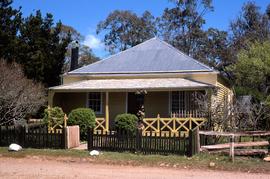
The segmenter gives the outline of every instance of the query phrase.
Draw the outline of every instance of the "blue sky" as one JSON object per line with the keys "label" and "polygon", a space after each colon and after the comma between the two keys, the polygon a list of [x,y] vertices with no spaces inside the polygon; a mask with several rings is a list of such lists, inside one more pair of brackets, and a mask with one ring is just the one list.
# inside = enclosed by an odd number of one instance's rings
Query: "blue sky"
{"label": "blue sky", "polygon": [[[53,14],[56,21],[60,20],[64,23],[73,27],[87,38],[84,43],[88,44],[96,55],[100,57],[104,57],[108,55],[101,41],[102,37],[95,34],[95,30],[98,23],[106,18],[110,12],[117,9],[120,10],[130,10],[140,15],[146,10],[150,11],[155,16],[160,16],[165,8],[171,6],[171,3],[167,0],[94,0],[24,0],[14,0],[13,7],[17,7],[22,6],[22,11],[24,16],[28,16],[30,13],[34,13],[35,11],[40,9],[43,14],[48,13],[48,12]],[[212,27],[224,30],[228,30],[230,21],[234,19],[238,15],[243,3],[247,2],[247,0],[213,0],[214,12],[210,12],[205,16],[206,22],[205,28]],[[262,11],[264,11],[266,7],[270,2],[269,0],[256,0],[256,4],[260,6]]]}

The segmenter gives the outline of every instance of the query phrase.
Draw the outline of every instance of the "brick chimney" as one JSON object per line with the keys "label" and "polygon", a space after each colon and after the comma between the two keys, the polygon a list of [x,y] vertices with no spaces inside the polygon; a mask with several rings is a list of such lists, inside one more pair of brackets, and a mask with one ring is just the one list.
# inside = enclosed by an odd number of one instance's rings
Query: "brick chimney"
{"label": "brick chimney", "polygon": [[72,46],[71,53],[71,60],[70,67],[70,71],[72,71],[78,68],[78,64],[79,52],[79,42],[77,41],[73,41],[71,45]]}

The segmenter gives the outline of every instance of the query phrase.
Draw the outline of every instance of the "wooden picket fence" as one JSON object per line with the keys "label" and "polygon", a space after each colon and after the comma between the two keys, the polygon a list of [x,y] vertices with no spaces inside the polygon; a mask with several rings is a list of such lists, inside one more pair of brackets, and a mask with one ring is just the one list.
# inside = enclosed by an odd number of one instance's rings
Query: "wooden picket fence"
{"label": "wooden picket fence", "polygon": [[195,145],[197,144],[195,140],[197,133],[191,130],[189,131],[189,135],[177,136],[172,132],[167,135],[163,135],[152,133],[155,135],[142,135],[142,130],[137,130],[136,132],[132,133],[124,131],[96,131],[92,129],[88,129],[88,150],[99,150],[123,152],[124,151],[136,152],[140,152],[144,154],[164,154],[162,155],[173,154],[184,155],[191,156],[197,152],[196,150],[197,148]]}
{"label": "wooden picket fence", "polygon": [[66,148],[65,129],[64,127],[60,132],[51,133],[53,132],[48,132],[48,128],[45,126],[36,127],[32,128],[21,127],[9,126],[0,126],[0,146],[8,146],[12,143],[16,143],[20,145],[24,148],[49,148],[62,149]]}

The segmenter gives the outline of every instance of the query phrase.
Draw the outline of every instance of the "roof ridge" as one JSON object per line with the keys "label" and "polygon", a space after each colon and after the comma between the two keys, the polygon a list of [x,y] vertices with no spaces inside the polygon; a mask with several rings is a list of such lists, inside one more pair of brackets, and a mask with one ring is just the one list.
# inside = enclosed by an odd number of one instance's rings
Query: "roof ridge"
{"label": "roof ridge", "polygon": [[192,60],[196,63],[207,68],[211,70],[214,70],[212,68],[193,58],[181,51],[170,44],[158,38],[157,38],[160,42],[164,44],[170,48],[171,48],[176,51],[176,52],[181,54],[187,57]]}

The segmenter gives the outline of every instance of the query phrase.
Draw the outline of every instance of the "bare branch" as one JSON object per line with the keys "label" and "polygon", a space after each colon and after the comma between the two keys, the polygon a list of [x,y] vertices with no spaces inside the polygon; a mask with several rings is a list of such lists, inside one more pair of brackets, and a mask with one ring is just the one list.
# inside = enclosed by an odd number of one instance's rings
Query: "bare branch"
{"label": "bare branch", "polygon": [[46,101],[45,98],[45,92],[44,87],[40,84],[34,83],[33,81],[26,78],[20,65],[13,63],[8,64],[3,60],[1,58],[0,63],[0,125],[7,124],[20,120],[25,119],[26,115],[35,113]]}

